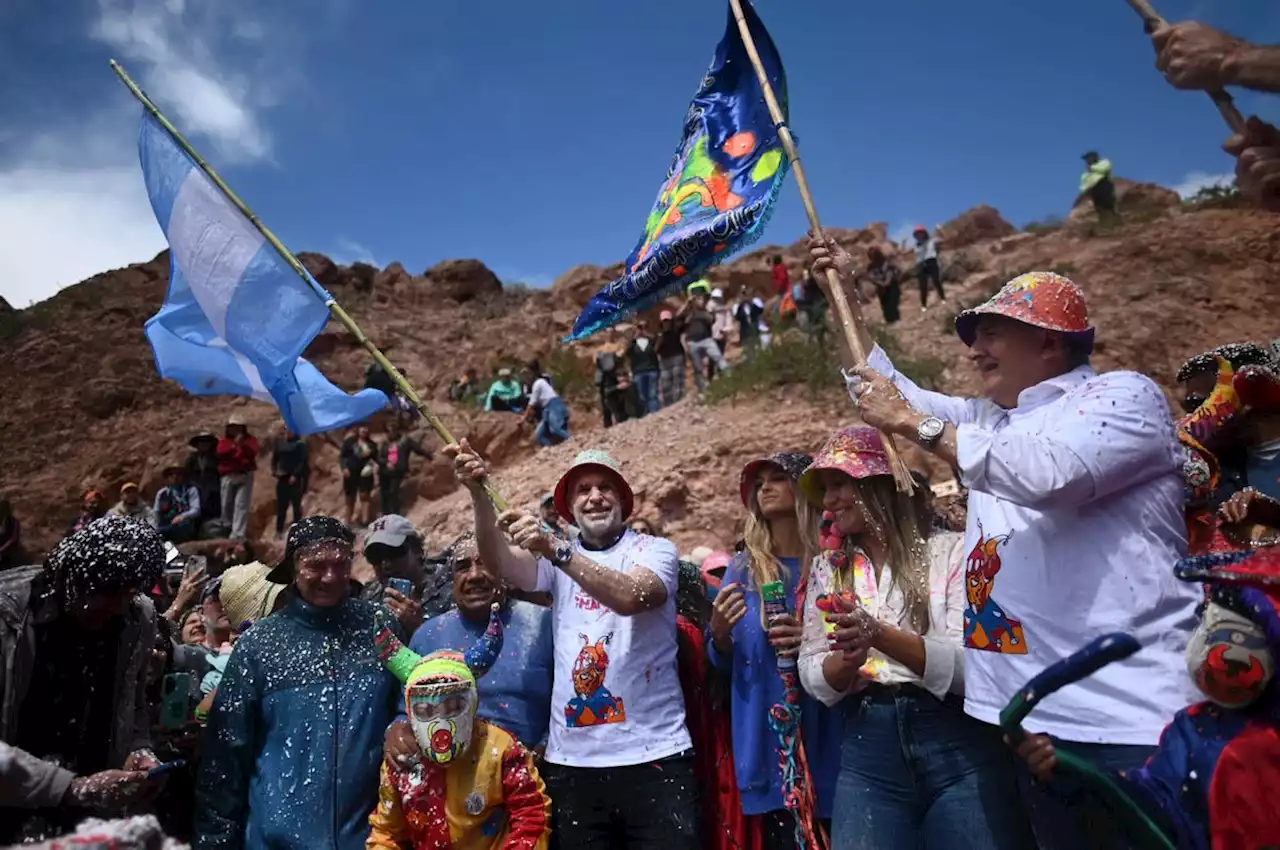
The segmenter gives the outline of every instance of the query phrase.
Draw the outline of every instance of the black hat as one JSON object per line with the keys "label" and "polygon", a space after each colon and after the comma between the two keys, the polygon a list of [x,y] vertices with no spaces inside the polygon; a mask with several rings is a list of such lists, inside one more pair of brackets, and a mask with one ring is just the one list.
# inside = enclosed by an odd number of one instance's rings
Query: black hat
{"label": "black hat", "polygon": [[309,516],[293,524],[288,533],[285,550],[280,562],[267,576],[268,581],[278,584],[289,584],[293,582],[294,562],[296,554],[299,549],[312,544],[329,540],[343,542],[350,546],[354,544],[355,536],[345,523],[333,517],[325,516]]}

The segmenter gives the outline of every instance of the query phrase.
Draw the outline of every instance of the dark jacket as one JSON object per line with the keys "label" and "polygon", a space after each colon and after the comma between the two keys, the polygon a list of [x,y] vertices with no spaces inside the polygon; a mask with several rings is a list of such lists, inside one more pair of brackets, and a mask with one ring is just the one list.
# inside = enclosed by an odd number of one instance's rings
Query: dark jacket
{"label": "dark jacket", "polygon": [[658,355],[663,358],[685,357],[685,351],[682,339],[683,329],[683,322],[678,320],[672,322],[670,327],[659,331],[657,347]]}
{"label": "dark jacket", "polygon": [[220,498],[220,489],[221,475],[219,471],[219,463],[216,453],[203,454],[199,452],[193,452],[187,457],[185,465],[189,484],[196,486],[200,496],[201,516],[207,518],[221,517]]}
{"label": "dark jacket", "polygon": [[633,340],[626,349],[626,354],[633,375],[649,372],[658,372],[660,368],[657,349],[653,338],[646,337],[648,345],[642,349],[638,344],[638,340]]}
{"label": "dark jacket", "polygon": [[[42,566],[28,566],[0,573],[0,740],[11,742],[17,738],[21,706],[27,695],[35,664],[35,625],[53,620],[58,614],[54,601],[37,599],[44,583]],[[109,754],[109,763],[118,769],[133,751],[151,746],[149,713],[146,698],[146,674],[156,634],[154,605],[146,597],[136,596],[130,606],[119,639]],[[37,801],[50,797],[61,798],[74,776],[68,771],[15,750],[20,756],[16,766],[21,768],[21,780],[10,775],[9,780],[22,786],[17,796]],[[15,800],[4,799],[0,803],[22,805]]]}
{"label": "dark jacket", "polygon": [[277,443],[273,452],[272,463],[273,474],[277,477],[292,477],[302,480],[307,478],[309,473],[309,452],[307,444],[303,439],[288,440],[284,439]]}
{"label": "dark jacket", "polygon": [[333,609],[315,608],[296,596],[281,610],[256,623],[237,643],[218,689],[205,740],[204,759],[197,784],[195,850],[313,850],[363,850],[369,831],[368,817],[377,802],[384,733],[395,714],[401,687],[380,661],[375,644],[374,605],[352,597]]}
{"label": "dark jacket", "polygon": [[[379,462],[380,471],[383,476],[403,476],[408,474],[410,453],[414,453],[428,460],[432,458],[431,452],[423,447],[416,439],[407,435],[403,435],[393,440],[388,440],[379,447]],[[392,457],[392,448],[396,457]]]}

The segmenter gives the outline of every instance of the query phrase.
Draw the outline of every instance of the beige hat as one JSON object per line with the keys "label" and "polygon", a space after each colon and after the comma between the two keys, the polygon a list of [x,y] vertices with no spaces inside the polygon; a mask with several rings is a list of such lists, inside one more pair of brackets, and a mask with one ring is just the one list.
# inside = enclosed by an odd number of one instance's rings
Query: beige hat
{"label": "beige hat", "polygon": [[234,413],[229,416],[226,425],[235,425],[247,427],[247,422],[242,414],[238,413]]}
{"label": "beige hat", "polygon": [[283,585],[270,583],[267,579],[270,567],[257,561],[229,568],[222,574],[219,595],[225,615],[235,631],[243,631],[245,622],[253,623],[270,614],[280,593],[285,589]]}
{"label": "beige hat", "polygon": [[695,565],[700,567],[707,557],[714,553],[710,547],[704,546],[699,546],[694,549],[686,559]]}

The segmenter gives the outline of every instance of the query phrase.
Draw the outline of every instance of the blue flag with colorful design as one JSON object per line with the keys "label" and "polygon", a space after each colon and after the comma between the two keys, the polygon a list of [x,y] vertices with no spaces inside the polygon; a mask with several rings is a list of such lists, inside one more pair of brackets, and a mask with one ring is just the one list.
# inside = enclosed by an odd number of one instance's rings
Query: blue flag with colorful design
{"label": "blue flag with colorful design", "polygon": [[[643,235],[625,262],[624,274],[594,296],[576,322],[569,340],[581,339],[648,308],[704,275],[707,270],[756,240],[765,227],[789,164],[734,16],[730,10],[726,32],[686,116],[682,140],[648,218]],[[776,47],[748,1],[742,3],[746,21],[770,83],[786,117],[787,97],[785,74]]]}

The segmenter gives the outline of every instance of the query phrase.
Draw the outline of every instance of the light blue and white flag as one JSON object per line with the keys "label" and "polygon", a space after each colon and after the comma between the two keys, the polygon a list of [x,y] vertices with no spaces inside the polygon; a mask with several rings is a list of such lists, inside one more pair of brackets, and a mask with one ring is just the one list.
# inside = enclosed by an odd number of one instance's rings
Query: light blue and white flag
{"label": "light blue and white flag", "polygon": [[339,428],[364,419],[386,406],[389,399],[380,391],[367,389],[351,396],[332,384],[300,354],[328,322],[329,312],[320,284],[303,280],[238,208],[230,201],[151,114],[144,112],[139,143],[140,159],[150,201],[171,251],[170,285],[164,306],[145,325],[160,374],[198,395],[234,394],[275,402],[290,430],[303,435]]}

